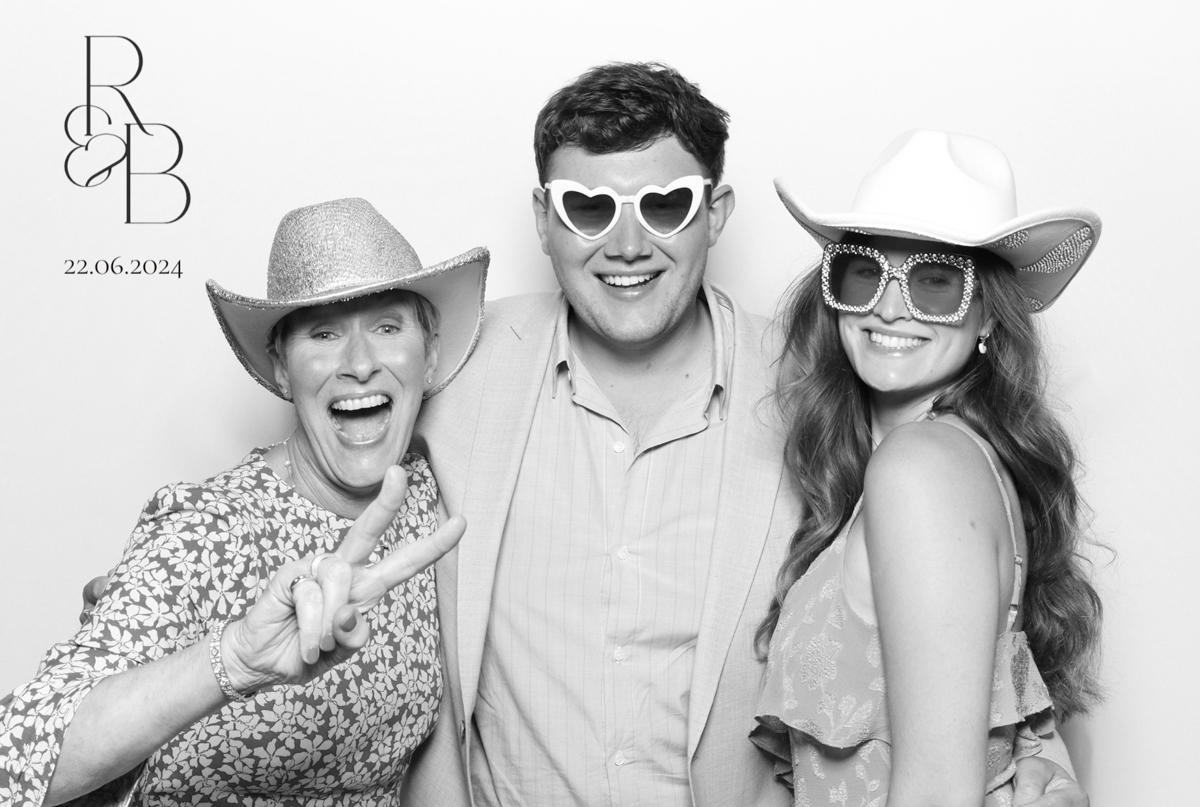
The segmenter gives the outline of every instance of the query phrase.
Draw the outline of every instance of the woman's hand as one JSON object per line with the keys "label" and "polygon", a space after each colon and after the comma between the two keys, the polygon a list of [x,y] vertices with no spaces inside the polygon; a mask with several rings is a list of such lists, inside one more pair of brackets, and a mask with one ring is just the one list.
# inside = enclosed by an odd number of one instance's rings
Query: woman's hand
{"label": "woman's hand", "polygon": [[355,522],[345,540],[332,555],[306,558],[282,566],[271,579],[262,597],[242,620],[231,624],[222,637],[222,658],[231,682],[240,693],[276,684],[308,682],[351,656],[369,640],[370,631],[364,616],[392,589],[431,565],[455,546],[467,527],[461,515],[447,519],[432,536],[400,547],[373,565],[367,565],[370,555],[404,503],[407,490],[406,474],[398,465],[388,468],[379,494]]}

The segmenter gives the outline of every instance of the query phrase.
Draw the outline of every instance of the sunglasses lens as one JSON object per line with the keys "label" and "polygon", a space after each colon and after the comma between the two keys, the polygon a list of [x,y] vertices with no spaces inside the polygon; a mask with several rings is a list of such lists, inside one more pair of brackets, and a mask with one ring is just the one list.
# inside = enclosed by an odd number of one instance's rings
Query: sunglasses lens
{"label": "sunglasses lens", "polygon": [[910,295],[914,305],[923,313],[934,316],[949,316],[955,314],[962,304],[965,284],[965,277],[962,268],[942,263],[930,262],[916,264],[910,271],[908,281]]}
{"label": "sunglasses lens", "polygon": [[690,188],[679,188],[665,194],[649,193],[642,197],[640,211],[643,219],[650,228],[660,235],[666,235],[678,229],[685,223],[692,208],[693,194]]}
{"label": "sunglasses lens", "polygon": [[562,196],[562,205],[567,217],[573,226],[586,235],[594,236],[604,231],[613,220],[616,213],[616,204],[612,198],[603,194],[592,196],[576,191],[566,191]]}
{"label": "sunglasses lens", "polygon": [[858,307],[869,305],[879,288],[882,272],[880,265],[871,257],[849,253],[841,253],[833,256],[830,262],[830,291],[837,302],[847,306]]}

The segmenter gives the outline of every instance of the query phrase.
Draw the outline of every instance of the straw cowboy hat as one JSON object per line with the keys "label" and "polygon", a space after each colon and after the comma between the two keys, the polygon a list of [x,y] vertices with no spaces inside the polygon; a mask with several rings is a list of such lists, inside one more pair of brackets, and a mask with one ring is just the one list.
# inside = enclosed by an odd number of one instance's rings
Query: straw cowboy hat
{"label": "straw cowboy hat", "polygon": [[1101,222],[1096,214],[1086,209],[1049,210],[1018,217],[1013,173],[1006,157],[994,144],[977,137],[937,131],[911,130],[895,138],[864,177],[848,213],[822,215],[812,212],[777,178],[774,185],[788,211],[822,245],[840,241],[846,232],[919,238],[990,251],[1012,265],[1033,311],[1042,311],[1055,301],[1089,256],[1100,236]]}
{"label": "straw cowboy hat", "polygon": [[482,317],[486,272],[490,258],[487,248],[478,247],[442,263],[424,267],[405,238],[365,200],[351,197],[300,208],[285,214],[276,232],[268,263],[266,300],[247,297],[225,290],[211,279],[206,284],[211,304],[233,351],[251,376],[274,394],[285,398],[276,383],[268,347],[268,335],[276,323],[296,309],[353,299],[378,292],[401,288],[420,294],[435,305],[439,313],[439,358],[426,399],[444,388],[467,360],[478,338]]}

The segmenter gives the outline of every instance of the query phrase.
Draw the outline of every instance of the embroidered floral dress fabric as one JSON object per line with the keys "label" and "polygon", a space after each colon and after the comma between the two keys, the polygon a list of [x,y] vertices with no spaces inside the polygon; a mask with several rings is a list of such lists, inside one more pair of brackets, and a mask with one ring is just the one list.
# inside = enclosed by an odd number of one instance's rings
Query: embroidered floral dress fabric
{"label": "embroidered floral dress fabric", "polygon": [[[0,717],[0,804],[40,804],[57,761],[63,734],[81,700],[104,677],[150,662],[203,639],[221,620],[241,618],[257,598],[274,571],[286,561],[336,549],[353,523],[310,502],[272,474],[259,449],[238,466],[202,484],[175,484],[159,490],[146,506],[98,607],[72,640],[53,646],[34,680],[18,689]],[[232,703],[178,735],[131,774],[77,802],[84,804],[129,802],[144,805],[211,804],[393,805],[412,751],[432,731],[442,690],[432,567],[396,588],[368,615],[373,637],[352,659],[306,685],[270,688],[241,703]],[[410,453],[402,462],[409,475],[408,500],[371,557],[374,562],[397,546],[427,537],[437,525],[437,488],[425,459]]]}
{"label": "embroidered floral dress fabric", "polygon": [[[793,786],[795,806],[836,805],[840,807],[882,807],[886,804],[890,770],[890,736],[887,723],[886,690],[878,628],[855,613],[845,597],[843,561],[848,531],[863,504],[860,500],[848,524],[787,593],[770,647],[764,687],[757,709],[758,728],[751,735],[754,742],[778,759],[776,772]],[[988,775],[986,806],[1011,805],[1014,759],[1037,751],[1037,734],[1053,727],[1048,692],[1031,655],[1024,632],[1012,631],[1015,610],[1006,629],[996,640],[987,755]],[[1014,592],[1014,602],[1020,603],[1020,588]]]}

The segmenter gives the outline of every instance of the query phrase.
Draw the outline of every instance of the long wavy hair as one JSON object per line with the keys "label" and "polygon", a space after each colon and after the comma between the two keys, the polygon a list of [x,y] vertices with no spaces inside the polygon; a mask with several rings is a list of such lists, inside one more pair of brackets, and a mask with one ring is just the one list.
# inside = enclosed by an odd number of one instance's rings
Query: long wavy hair
{"label": "long wavy hair", "polygon": [[[1097,673],[1102,605],[1087,573],[1089,563],[1080,552],[1085,544],[1087,511],[1076,485],[1076,457],[1072,442],[1046,403],[1044,359],[1037,330],[1012,266],[983,250],[964,250],[976,260],[984,315],[996,317],[985,356],[974,352],[961,374],[933,401],[934,414],[954,413],[990,442],[1012,475],[1019,496],[1028,545],[1027,581],[1023,596],[1024,629],[1053,700],[1062,716],[1087,711],[1101,696]],[[790,292],[782,318],[786,336],[776,400],[788,425],[784,459],[804,495],[806,510],[790,542],[769,612],[756,633],[759,651],[764,654],[789,589],[847,522],[859,497],[872,449],[867,389],[857,376],[840,342],[837,313],[823,302],[820,270],[809,272]]]}

